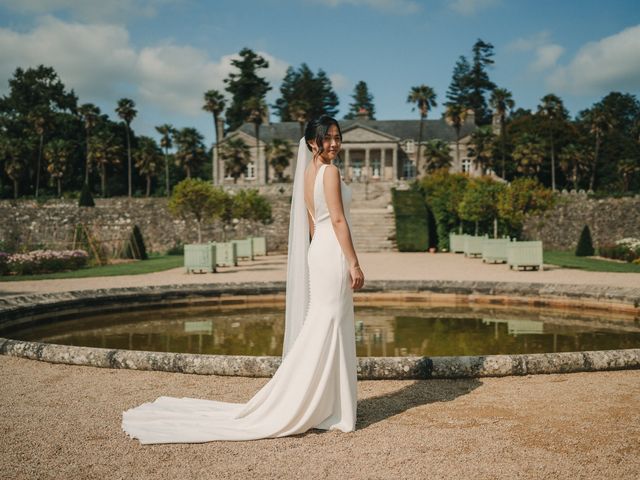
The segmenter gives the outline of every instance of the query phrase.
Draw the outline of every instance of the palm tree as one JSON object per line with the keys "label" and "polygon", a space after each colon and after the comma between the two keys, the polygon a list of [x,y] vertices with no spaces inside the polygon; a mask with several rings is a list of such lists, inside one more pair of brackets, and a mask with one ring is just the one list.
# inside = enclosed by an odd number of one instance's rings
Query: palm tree
{"label": "palm tree", "polygon": [[475,165],[481,169],[481,174],[485,176],[487,168],[492,168],[494,164],[493,157],[493,152],[496,139],[491,126],[486,125],[478,128],[471,134],[470,146],[468,149],[468,155],[472,157]]}
{"label": "palm tree", "polygon": [[490,99],[490,105],[499,117],[500,121],[501,160],[501,177],[504,179],[506,175],[506,131],[505,124],[507,110],[513,110],[515,103],[512,98],[512,94],[509,90],[502,88],[496,88],[492,93]]}
{"label": "palm tree", "polygon": [[[209,90],[204,93],[205,103],[202,108],[206,111],[212,113],[214,126],[214,133],[216,137],[215,149],[217,158],[219,158],[219,154],[218,145],[220,141],[218,137],[218,129],[217,127],[220,115],[224,110],[226,104],[223,95],[216,90]],[[216,173],[216,162],[212,162],[212,182],[214,186],[218,177]]]}
{"label": "palm tree", "polygon": [[584,118],[589,128],[590,133],[595,136],[595,147],[594,154],[592,158],[591,172],[589,184],[589,190],[593,190],[596,175],[597,165],[599,158],[599,154],[603,136],[613,128],[613,120],[608,112],[600,105],[596,105],[592,109],[585,112]]}
{"label": "palm tree", "polygon": [[463,105],[450,103],[447,106],[445,113],[445,120],[449,125],[453,127],[456,133],[456,157],[457,161],[460,161],[459,146],[460,134],[461,128],[465,121],[468,115],[468,111]]}
{"label": "palm tree", "polygon": [[44,149],[44,157],[47,162],[47,170],[56,182],[57,186],[58,197],[61,197],[61,181],[67,170],[69,156],[72,151],[72,145],[69,141],[61,139],[56,139],[47,144]]}
{"label": "palm tree", "polygon": [[151,178],[157,175],[160,163],[161,151],[154,139],[144,136],[139,136],[138,148],[134,155],[135,159],[135,165],[139,172],[146,177],[146,197],[150,197],[151,183]]}
{"label": "palm tree", "polygon": [[278,138],[275,138],[265,146],[265,154],[268,161],[276,173],[278,182],[283,182],[283,171],[289,166],[292,155],[289,142]]}
{"label": "palm tree", "polygon": [[246,173],[248,164],[250,163],[250,147],[240,138],[233,138],[226,141],[221,148],[221,157],[225,162],[225,171],[234,178],[234,183],[236,183],[241,174]]}
{"label": "palm tree", "polygon": [[169,197],[170,195],[170,190],[169,163],[168,153],[169,149],[173,147],[172,138],[175,134],[175,130],[173,126],[169,124],[163,124],[155,127],[156,131],[162,136],[160,142],[160,146],[164,149],[165,171],[166,184],[165,186],[166,196]]}
{"label": "palm tree", "polygon": [[451,164],[450,148],[447,142],[439,139],[434,139],[427,142],[425,146],[425,152],[426,162],[424,168],[425,173],[431,173],[442,168],[450,168]]}
{"label": "palm tree", "polygon": [[[435,91],[429,86],[422,84],[421,86],[413,86],[407,98],[407,103],[415,103],[420,113],[420,126],[418,139],[417,162],[418,162],[420,158],[423,129],[424,120],[425,120],[430,109],[437,106]],[[412,111],[414,111],[416,107],[412,107]]]}
{"label": "palm tree", "polygon": [[556,187],[555,172],[555,144],[553,134],[554,127],[559,120],[563,120],[566,116],[564,107],[560,98],[553,94],[547,94],[541,99],[542,103],[538,107],[538,114],[544,115],[548,121],[549,141],[551,152],[551,169],[552,191],[555,191]]}
{"label": "palm tree", "polygon": [[101,179],[101,188],[102,196],[106,197],[107,193],[106,189],[107,171],[108,166],[120,164],[121,147],[116,140],[114,135],[102,132],[91,137],[89,144],[89,155],[90,161],[96,165]]}
{"label": "palm tree", "polygon": [[38,136],[39,140],[38,156],[37,161],[36,173],[35,196],[37,198],[39,193],[40,173],[41,169],[43,152],[45,127],[50,120],[50,113],[47,107],[42,106],[34,109],[29,115],[29,119],[33,126],[35,132]]}
{"label": "palm tree", "polygon": [[308,120],[308,113],[310,110],[310,106],[308,102],[301,100],[295,100],[290,103],[289,107],[289,111],[290,117],[299,123],[300,129],[300,137],[304,136],[304,130],[305,124]]}
{"label": "palm tree", "polygon": [[592,154],[582,147],[575,144],[568,144],[559,154],[559,165],[565,176],[565,177],[571,181],[573,189],[577,191],[580,179],[580,174],[587,171],[591,160],[590,158]]}
{"label": "palm tree", "polygon": [[137,110],[135,110],[135,104],[133,100],[125,98],[123,98],[118,101],[118,105],[116,109],[116,112],[120,118],[124,121],[126,126],[127,140],[128,173],[128,197],[132,197],[132,162],[131,153],[130,130],[130,124],[137,114]]}
{"label": "palm tree", "polygon": [[86,141],[85,146],[86,150],[85,165],[85,184],[89,183],[90,164],[89,157],[89,139],[92,131],[96,126],[100,113],[100,109],[92,103],[86,103],[79,107],[78,111],[84,123]]}
{"label": "palm tree", "polygon": [[22,177],[25,170],[25,164],[24,160],[26,151],[26,147],[23,140],[10,137],[0,139],[0,159],[4,159],[4,169],[6,174],[13,181],[13,187],[14,199],[17,199],[19,195],[19,182]]}
{"label": "palm tree", "polygon": [[618,172],[622,178],[622,184],[623,192],[627,192],[629,189],[630,181],[632,176],[640,171],[640,164],[637,159],[633,158],[626,158],[619,161],[617,167]]}
{"label": "palm tree", "polygon": [[192,171],[205,161],[205,147],[203,142],[204,138],[195,128],[187,127],[175,132],[173,139],[176,145],[177,150],[175,154],[175,162],[177,166],[181,166],[185,170],[187,178],[191,178]]}
{"label": "palm tree", "polygon": [[[256,165],[259,165],[259,130],[261,125],[267,114],[267,107],[265,101],[257,97],[252,97],[245,102],[245,108],[248,113],[247,121],[253,123],[256,140]],[[268,184],[268,170],[269,164],[265,157],[264,168],[264,185]]]}
{"label": "palm tree", "polygon": [[515,148],[513,154],[513,158],[518,162],[517,171],[518,171],[527,176],[534,176],[539,172],[545,156],[545,153],[542,140],[537,135],[531,134],[524,134],[521,141]]}

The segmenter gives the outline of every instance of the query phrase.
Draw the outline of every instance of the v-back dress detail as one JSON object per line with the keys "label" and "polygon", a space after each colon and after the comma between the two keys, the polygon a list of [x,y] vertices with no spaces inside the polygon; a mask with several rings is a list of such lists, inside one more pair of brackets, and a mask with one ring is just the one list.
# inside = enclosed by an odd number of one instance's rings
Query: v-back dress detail
{"label": "v-back dress detail", "polygon": [[[320,166],[314,182],[314,235],[310,244],[307,257],[309,269],[309,302],[303,325],[292,347],[271,379],[247,403],[236,403],[186,397],[181,398],[162,396],[153,401],[123,412],[122,427],[125,432],[143,444],[164,443],[198,443],[219,440],[249,440],[280,437],[302,433],[312,428],[350,432],[355,430],[357,401],[357,364],[355,346],[354,310],[349,267],[333,229],[324,194],[323,179],[327,164]],[[351,189],[341,180],[341,191],[345,215],[350,226]]]}

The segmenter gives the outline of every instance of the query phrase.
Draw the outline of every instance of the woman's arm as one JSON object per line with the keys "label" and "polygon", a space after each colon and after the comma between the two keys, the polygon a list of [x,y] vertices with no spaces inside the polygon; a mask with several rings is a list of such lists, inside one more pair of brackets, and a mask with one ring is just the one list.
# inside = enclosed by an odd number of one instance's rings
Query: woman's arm
{"label": "woman's arm", "polygon": [[338,169],[335,165],[328,165],[324,172],[323,183],[326,201],[334,231],[341,247],[351,267],[359,265],[348,224],[345,217],[341,194],[340,173]]}

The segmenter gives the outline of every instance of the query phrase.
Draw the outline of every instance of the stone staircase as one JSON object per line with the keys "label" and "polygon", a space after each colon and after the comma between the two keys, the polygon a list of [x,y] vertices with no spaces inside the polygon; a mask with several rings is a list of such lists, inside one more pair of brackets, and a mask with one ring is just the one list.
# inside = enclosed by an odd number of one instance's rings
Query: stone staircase
{"label": "stone staircase", "polygon": [[397,251],[395,239],[395,219],[392,209],[382,208],[351,208],[350,212],[351,220],[351,227],[353,234],[354,246],[357,252],[366,252]]}

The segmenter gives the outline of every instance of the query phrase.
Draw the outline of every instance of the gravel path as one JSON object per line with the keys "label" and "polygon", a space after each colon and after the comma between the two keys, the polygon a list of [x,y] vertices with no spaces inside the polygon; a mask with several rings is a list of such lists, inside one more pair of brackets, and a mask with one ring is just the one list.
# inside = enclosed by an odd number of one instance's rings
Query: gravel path
{"label": "gravel path", "polygon": [[[0,456],[3,479],[110,479],[307,478],[508,479],[640,479],[640,370],[455,380],[397,381],[358,381],[358,429],[352,433],[312,431],[294,437],[238,442],[213,442],[202,444],[142,445],[128,438],[120,428],[122,411],[162,395],[195,397],[239,402],[248,400],[268,379],[194,375],[111,369],[46,363],[0,355]],[[607,285],[632,287],[640,285],[640,274],[599,273],[553,268],[540,272],[511,272],[505,265],[486,265],[479,261],[452,254],[364,253],[359,255],[367,279],[489,280]],[[0,283],[0,295],[100,288],[191,283],[286,280],[286,255],[272,255],[212,274],[184,275],[182,268],[146,275]]]}
{"label": "gravel path", "polygon": [[51,364],[0,355],[0,380],[4,389],[0,399],[0,450],[2,454],[3,478],[12,479],[245,479],[316,478],[367,479],[372,478],[427,479],[637,479],[640,475],[640,370],[455,380],[395,381],[359,381],[358,386],[358,419],[355,433],[312,431],[297,436],[241,442],[214,442],[199,444],[142,445],[128,438],[120,428],[122,411],[162,395],[207,398],[239,402],[248,400],[268,379],[190,375]]}

